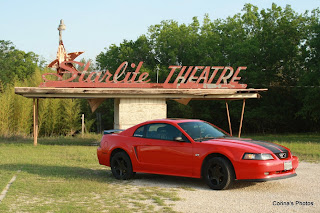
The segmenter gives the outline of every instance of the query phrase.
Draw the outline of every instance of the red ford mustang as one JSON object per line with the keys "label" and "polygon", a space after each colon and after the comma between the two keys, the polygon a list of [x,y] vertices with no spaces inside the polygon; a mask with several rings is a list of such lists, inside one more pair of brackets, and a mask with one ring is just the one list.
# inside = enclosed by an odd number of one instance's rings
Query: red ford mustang
{"label": "red ford mustang", "polygon": [[227,133],[212,124],[199,120],[175,119],[165,119],[145,122],[118,133],[114,133],[117,131],[106,131],[97,152],[99,163],[110,167],[115,178],[120,179],[128,179],[138,172],[190,177],[197,178],[203,178],[211,189],[225,189],[232,185],[234,180],[262,181],[286,178],[296,176],[295,170],[298,166],[298,158],[292,155],[288,148],[273,143],[248,139],[230,137]]}

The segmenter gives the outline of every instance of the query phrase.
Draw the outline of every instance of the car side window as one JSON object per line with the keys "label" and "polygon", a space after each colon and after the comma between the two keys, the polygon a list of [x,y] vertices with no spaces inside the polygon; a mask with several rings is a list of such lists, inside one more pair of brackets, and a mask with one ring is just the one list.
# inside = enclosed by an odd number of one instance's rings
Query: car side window
{"label": "car side window", "polygon": [[169,124],[161,123],[154,123],[156,124],[151,124],[147,125],[146,134],[146,138],[174,141],[175,138],[177,137],[181,137],[185,142],[189,142],[189,140],[184,136],[182,132],[175,127]]}
{"label": "car side window", "polygon": [[140,127],[135,131],[133,136],[136,137],[144,137],[144,134],[145,126],[142,126]]}

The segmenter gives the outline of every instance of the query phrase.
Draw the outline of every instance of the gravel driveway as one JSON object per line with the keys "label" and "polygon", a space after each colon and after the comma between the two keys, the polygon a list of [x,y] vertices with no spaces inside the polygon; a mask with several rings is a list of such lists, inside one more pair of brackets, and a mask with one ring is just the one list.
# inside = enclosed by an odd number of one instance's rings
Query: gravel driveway
{"label": "gravel driveway", "polygon": [[222,191],[215,191],[208,188],[206,184],[200,179],[154,175],[150,174],[138,174],[132,183],[135,185],[146,186],[153,186],[178,189],[178,193],[181,200],[174,203],[173,209],[180,212],[270,212],[275,212],[279,213],[286,212],[320,212],[320,164],[303,162],[300,162],[297,172],[298,176],[292,178],[280,180],[259,183],[243,182],[236,182],[231,189]]}

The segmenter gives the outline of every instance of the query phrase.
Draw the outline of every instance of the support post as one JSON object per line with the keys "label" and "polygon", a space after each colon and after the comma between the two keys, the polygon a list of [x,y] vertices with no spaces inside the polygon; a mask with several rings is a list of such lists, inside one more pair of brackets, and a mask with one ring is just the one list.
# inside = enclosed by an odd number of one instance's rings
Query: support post
{"label": "support post", "polygon": [[82,138],[84,135],[84,127],[85,129],[84,120],[84,114],[82,114]]}
{"label": "support post", "polygon": [[239,131],[238,137],[239,137],[240,139],[242,126],[244,113],[245,105],[245,99],[243,99],[243,103],[241,117]]}
{"label": "support post", "polygon": [[33,109],[34,125],[33,131],[34,141],[34,146],[37,146],[38,138],[38,99],[34,98],[33,101]]}
{"label": "support post", "polygon": [[229,126],[229,132],[231,136],[233,135],[232,132],[231,122],[230,117],[228,103],[229,102],[225,101],[227,113],[228,120]]}

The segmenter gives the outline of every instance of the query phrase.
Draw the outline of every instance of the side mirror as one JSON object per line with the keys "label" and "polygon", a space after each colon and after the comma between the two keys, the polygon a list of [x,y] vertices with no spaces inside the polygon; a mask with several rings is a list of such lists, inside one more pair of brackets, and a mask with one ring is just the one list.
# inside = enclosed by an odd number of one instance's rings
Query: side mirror
{"label": "side mirror", "polygon": [[181,138],[183,137],[176,137],[175,136],[174,141],[182,142],[186,142]]}

